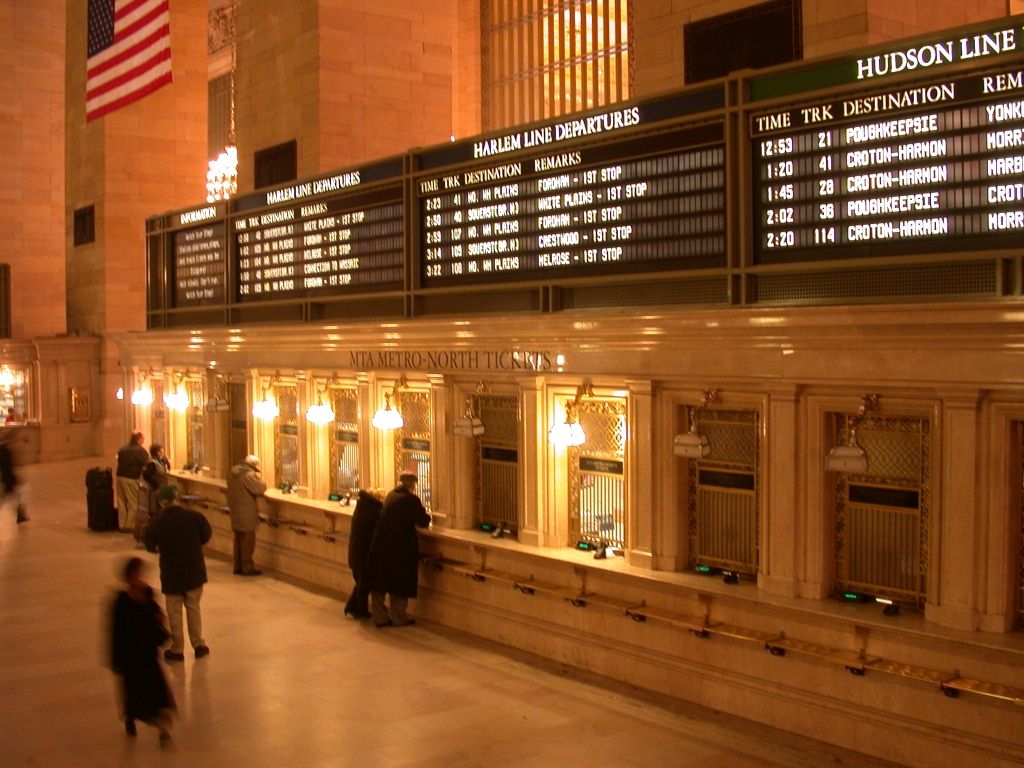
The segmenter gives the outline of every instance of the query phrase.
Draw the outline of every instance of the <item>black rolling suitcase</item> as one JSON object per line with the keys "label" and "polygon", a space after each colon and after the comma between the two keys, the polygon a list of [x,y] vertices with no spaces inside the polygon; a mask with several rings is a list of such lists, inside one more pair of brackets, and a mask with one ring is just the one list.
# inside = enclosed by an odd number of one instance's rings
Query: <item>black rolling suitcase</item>
{"label": "black rolling suitcase", "polygon": [[87,523],[90,530],[101,531],[117,530],[118,525],[118,516],[114,504],[113,477],[112,470],[108,468],[93,467],[87,471],[85,481],[87,489]]}

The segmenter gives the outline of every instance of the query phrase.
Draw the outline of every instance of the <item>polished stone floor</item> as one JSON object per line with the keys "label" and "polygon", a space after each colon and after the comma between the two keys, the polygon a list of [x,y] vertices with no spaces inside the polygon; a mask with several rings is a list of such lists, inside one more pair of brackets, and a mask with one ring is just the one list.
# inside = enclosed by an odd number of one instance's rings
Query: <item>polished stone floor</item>
{"label": "polished stone floor", "polygon": [[[17,527],[13,507],[3,507],[0,525],[0,768],[55,768],[176,765],[191,768],[323,768],[339,766],[405,766],[463,768],[474,766],[625,766],[745,768],[891,765],[696,707],[639,698],[627,690],[427,624],[385,631],[345,618],[337,596],[318,594],[268,576],[249,579],[231,576],[229,563],[209,558],[210,580],[201,603],[211,656],[174,665],[166,670],[178,702],[173,751],[160,753],[156,731],[143,725],[136,740],[126,736],[116,714],[114,677],[104,665],[104,612],[117,584],[114,571],[136,550],[127,535],[90,532],[86,526],[84,471],[98,462],[82,460],[24,468],[30,484],[30,522]],[[147,554],[151,584],[158,584],[155,556]]]}

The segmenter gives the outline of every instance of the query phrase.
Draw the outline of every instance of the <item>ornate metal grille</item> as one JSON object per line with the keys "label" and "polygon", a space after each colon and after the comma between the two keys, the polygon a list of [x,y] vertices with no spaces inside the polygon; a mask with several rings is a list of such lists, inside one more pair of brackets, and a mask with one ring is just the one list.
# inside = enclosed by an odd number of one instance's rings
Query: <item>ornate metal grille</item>
{"label": "ornate metal grille", "polygon": [[275,421],[274,447],[275,453],[275,476],[278,484],[297,483],[299,479],[299,459],[300,453],[299,442],[298,399],[297,388],[293,385],[279,385],[274,385],[274,394],[279,410],[279,415]]}
{"label": "ornate metal grille", "polygon": [[187,464],[201,467],[204,463],[204,427],[205,421],[204,410],[205,402],[204,383],[202,379],[188,379],[185,383],[185,388],[188,399],[186,426]]}
{"label": "ornate metal grille", "polygon": [[163,446],[167,449],[166,407],[164,401],[164,380],[155,378],[151,383],[153,398],[150,444],[155,444]]}
{"label": "ornate metal grille", "polygon": [[359,422],[358,393],[356,389],[351,387],[334,387],[329,391],[335,416],[335,420],[332,426],[333,432],[330,444],[331,478],[331,493],[343,493],[360,487],[359,456]]}
{"label": "ornate metal grille", "polygon": [[[695,569],[699,564],[756,575],[759,563],[759,531],[760,487],[759,479],[760,413],[753,410],[708,409],[697,421],[697,430],[708,438],[710,454],[706,457],[688,462],[688,510],[689,566]],[[681,423],[689,423],[689,413],[686,419]]]}
{"label": "ornate metal grille", "polygon": [[[836,512],[835,545],[836,549],[837,589],[866,592],[923,606],[929,557],[928,545],[930,500],[930,423],[927,419],[868,416],[857,430],[858,441],[868,456],[868,469],[864,475],[837,473],[835,478]],[[834,432],[844,440],[847,421],[847,414],[834,414]]]}
{"label": "ornate metal grille", "polygon": [[431,457],[431,437],[430,394],[426,392],[398,392],[396,406],[404,419],[404,426],[395,431],[395,475],[407,470],[416,471],[418,478],[418,494],[427,508],[431,506],[430,467]]}
{"label": "ornate metal grille", "polygon": [[588,399],[581,402],[577,410],[579,421],[587,437],[586,444],[569,449],[570,536],[572,545],[580,539],[596,543],[602,542],[624,548],[626,539],[625,516],[624,460],[626,437],[625,404],[619,401],[593,400]]}
{"label": "ornate metal grille", "polygon": [[479,416],[485,427],[485,433],[476,439],[477,470],[476,477],[476,523],[490,522],[504,525],[512,530],[517,530],[519,523],[519,455],[518,450],[519,428],[519,403],[517,397],[482,394],[476,397]]}

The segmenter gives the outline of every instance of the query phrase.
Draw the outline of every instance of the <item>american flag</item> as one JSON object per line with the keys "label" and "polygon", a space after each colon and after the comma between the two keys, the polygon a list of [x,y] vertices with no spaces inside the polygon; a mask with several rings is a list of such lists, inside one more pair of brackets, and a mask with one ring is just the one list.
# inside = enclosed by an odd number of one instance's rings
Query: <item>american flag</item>
{"label": "american flag", "polygon": [[88,0],[88,50],[86,92],[86,120],[90,121],[135,101],[172,81],[170,43],[169,0]]}

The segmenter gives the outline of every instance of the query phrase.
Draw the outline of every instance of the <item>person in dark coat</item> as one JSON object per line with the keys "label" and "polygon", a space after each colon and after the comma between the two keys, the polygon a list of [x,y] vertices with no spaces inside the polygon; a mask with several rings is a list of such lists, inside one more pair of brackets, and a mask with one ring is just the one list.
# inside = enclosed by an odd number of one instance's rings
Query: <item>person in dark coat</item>
{"label": "person in dark coat", "polygon": [[17,523],[20,524],[28,521],[29,519],[22,495],[22,485],[15,469],[15,458],[10,446],[12,439],[12,432],[9,428],[0,433],[0,480],[3,486],[3,501],[8,495],[15,499],[17,514]]}
{"label": "person in dark coat", "polygon": [[351,522],[348,553],[348,564],[352,572],[354,583],[353,590],[345,606],[345,614],[360,619],[371,617],[368,606],[369,590],[369,580],[366,568],[374,533],[383,505],[383,491],[379,489],[360,489]]}
{"label": "person in dark coat", "polygon": [[159,728],[161,747],[171,747],[170,725],[175,703],[158,660],[158,648],[167,640],[168,632],[163,623],[163,615],[153,596],[153,591],[143,578],[144,560],[133,556],[126,563],[123,574],[126,587],[117,594],[111,609],[110,655],[111,667],[121,682],[125,728],[128,735],[136,736],[136,719]]}
{"label": "person in dark coat", "polygon": [[209,655],[209,649],[203,637],[200,601],[207,576],[203,547],[212,537],[212,529],[205,516],[193,510],[187,509],[176,503],[177,489],[172,485],[164,485],[158,495],[162,510],[147,528],[146,547],[150,552],[159,552],[160,577],[170,629],[171,645],[164,653],[165,660],[175,662],[184,660],[184,639],[182,621],[182,607],[185,612],[189,639],[197,659]]}
{"label": "person in dark coat", "polygon": [[[387,495],[372,541],[369,559],[371,613],[377,627],[409,625],[415,623],[406,613],[408,599],[417,597],[419,562],[419,553],[417,527],[426,528],[430,523],[430,516],[415,491],[418,479],[414,472],[401,472],[399,485]],[[389,606],[385,607],[385,593],[389,599]]]}
{"label": "person in dark coat", "polygon": [[147,450],[143,447],[144,437],[143,432],[135,431],[131,435],[128,443],[118,450],[115,477],[115,492],[117,507],[119,511],[119,525],[122,532],[137,533],[136,526],[139,503],[140,479],[143,471],[150,458]]}
{"label": "person in dark coat", "polygon": [[142,472],[141,478],[145,485],[140,490],[139,513],[154,517],[160,513],[158,494],[161,488],[170,482],[169,474],[170,465],[163,448],[160,444],[153,443],[149,448],[150,458]]}

